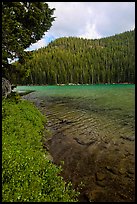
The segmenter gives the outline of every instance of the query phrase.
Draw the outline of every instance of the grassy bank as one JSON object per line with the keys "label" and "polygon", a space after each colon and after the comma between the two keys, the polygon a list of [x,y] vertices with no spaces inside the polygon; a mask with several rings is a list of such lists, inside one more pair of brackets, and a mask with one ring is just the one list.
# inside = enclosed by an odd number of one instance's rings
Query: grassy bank
{"label": "grassy bank", "polygon": [[18,102],[10,99],[2,100],[2,201],[5,202],[64,202],[70,202],[77,201],[77,194],[74,189],[73,191],[71,183],[67,184],[59,174],[62,168],[56,166],[50,161],[46,159],[45,152],[42,147],[42,143],[41,140],[44,128],[45,118],[34,105],[27,101],[19,100]]}

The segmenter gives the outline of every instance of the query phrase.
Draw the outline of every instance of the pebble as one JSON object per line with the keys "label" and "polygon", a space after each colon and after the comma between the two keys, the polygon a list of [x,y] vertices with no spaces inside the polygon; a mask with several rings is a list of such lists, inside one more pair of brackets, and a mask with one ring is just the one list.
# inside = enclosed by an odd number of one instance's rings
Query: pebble
{"label": "pebble", "polygon": [[104,176],[106,175],[100,172],[97,172],[96,175],[96,180],[99,181],[100,181],[104,180],[106,176]]}
{"label": "pebble", "polygon": [[113,168],[109,166],[104,167],[109,171],[114,174],[117,174],[116,169]]}

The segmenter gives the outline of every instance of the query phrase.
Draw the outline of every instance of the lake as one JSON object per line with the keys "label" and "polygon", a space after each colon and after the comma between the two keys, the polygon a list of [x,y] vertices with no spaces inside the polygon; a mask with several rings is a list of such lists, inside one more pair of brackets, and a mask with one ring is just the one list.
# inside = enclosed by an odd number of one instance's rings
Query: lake
{"label": "lake", "polygon": [[56,86],[19,86],[18,85],[17,90],[21,91],[25,90],[32,90],[36,91],[35,96],[36,96],[44,100],[46,97],[46,99],[51,101],[52,100],[57,103],[59,101],[66,104],[66,106],[71,107],[73,106],[74,108],[87,111],[94,114],[99,114],[104,117],[109,117],[113,119],[114,121],[124,125],[126,122],[130,127],[130,125],[134,127],[135,113],[135,85],[126,84],[114,85],[116,84],[112,85],[90,85]]}
{"label": "lake", "polygon": [[74,186],[77,187],[80,182],[83,182],[85,186],[81,189],[80,201],[109,202],[113,201],[116,202],[130,202],[134,201],[134,195],[135,191],[134,182],[135,171],[134,173],[135,161],[135,85],[129,84],[113,84],[111,85],[106,84],[102,85],[75,85],[53,86],[18,86],[16,91],[27,91],[29,90],[36,91],[22,97],[35,102],[37,106],[46,116],[48,120],[46,127],[52,133],[48,139],[43,138],[44,147],[48,149],[52,156],[54,163],[58,164],[62,161],[64,161],[62,176],[67,180],[71,180]]}

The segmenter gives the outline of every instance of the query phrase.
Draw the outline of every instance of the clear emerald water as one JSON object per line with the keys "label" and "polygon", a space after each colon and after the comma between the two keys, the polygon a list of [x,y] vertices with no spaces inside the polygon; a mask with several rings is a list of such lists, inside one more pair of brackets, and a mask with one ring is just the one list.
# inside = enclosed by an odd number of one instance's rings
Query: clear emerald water
{"label": "clear emerald water", "polygon": [[115,84],[107,85],[109,84],[104,84],[102,85],[70,85],[58,86],[54,85],[50,86],[19,86],[17,87],[17,91],[26,91],[31,90],[36,91],[35,96],[42,99],[46,99],[51,101],[58,102],[66,103],[66,107],[67,106],[73,107],[77,109],[81,109],[87,111],[102,115],[105,117],[113,118],[113,120],[118,120],[121,124],[128,125],[128,124],[132,127],[134,127],[135,113],[135,85],[131,84]]}
{"label": "clear emerald water", "polygon": [[49,128],[52,133],[49,139],[46,134],[43,142],[46,147],[52,156],[55,163],[60,165],[60,161],[64,161],[63,172],[64,178],[71,180],[75,187],[82,182],[83,182],[85,186],[81,193],[80,202],[85,201],[85,197],[94,202],[109,202],[113,200],[115,202],[134,202],[135,190],[134,184],[135,178],[135,114],[135,85],[127,84],[115,84],[111,85],[99,85],[47,86],[18,86],[17,91],[36,91],[22,97],[28,100],[34,101],[35,103],[46,116],[48,122],[45,128]]}

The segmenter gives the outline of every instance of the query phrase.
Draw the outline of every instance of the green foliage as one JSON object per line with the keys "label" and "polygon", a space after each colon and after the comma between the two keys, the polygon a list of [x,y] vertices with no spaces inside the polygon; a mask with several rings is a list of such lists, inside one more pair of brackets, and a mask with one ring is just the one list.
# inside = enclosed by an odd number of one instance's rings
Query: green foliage
{"label": "green foliage", "polygon": [[26,79],[21,81],[17,80],[18,83],[23,85],[30,84],[57,84],[66,83],[64,84],[73,83],[88,84],[111,83],[121,83],[125,82],[134,83],[135,81],[135,30],[133,30],[109,37],[95,40],[85,39],[73,37],[65,37],[57,39],[51,43],[46,47],[33,52],[32,59],[29,60],[24,64],[23,68],[28,67],[31,71],[30,76]]}
{"label": "green foliage", "polygon": [[43,122],[44,124],[46,121],[44,117],[38,110],[34,105],[27,101],[19,100],[17,104],[15,100],[7,99],[2,101],[2,166],[2,201],[5,202],[57,202],[62,201],[66,202],[77,201],[78,193],[72,188],[72,184],[70,183],[67,184],[60,175],[61,168],[54,165],[51,161],[46,159],[46,153],[42,148],[42,140],[41,140],[44,128]]}
{"label": "green foliage", "polygon": [[11,92],[7,97],[9,99],[15,102],[16,103],[20,102],[21,96],[20,97],[19,93],[15,92]]}
{"label": "green foliage", "polygon": [[49,8],[47,3],[43,2],[2,2],[2,74],[10,80],[10,76],[13,72],[17,74],[17,75],[23,71],[23,76],[28,74],[28,68],[27,70],[25,69],[21,70],[17,67],[10,64],[9,63],[8,59],[12,59],[12,60],[17,57],[18,57],[21,64],[31,57],[31,52],[25,52],[24,49],[28,48],[31,44],[36,42],[41,39],[45,32],[49,30],[52,25],[53,20],[54,22],[54,17],[52,17],[54,10]]}

